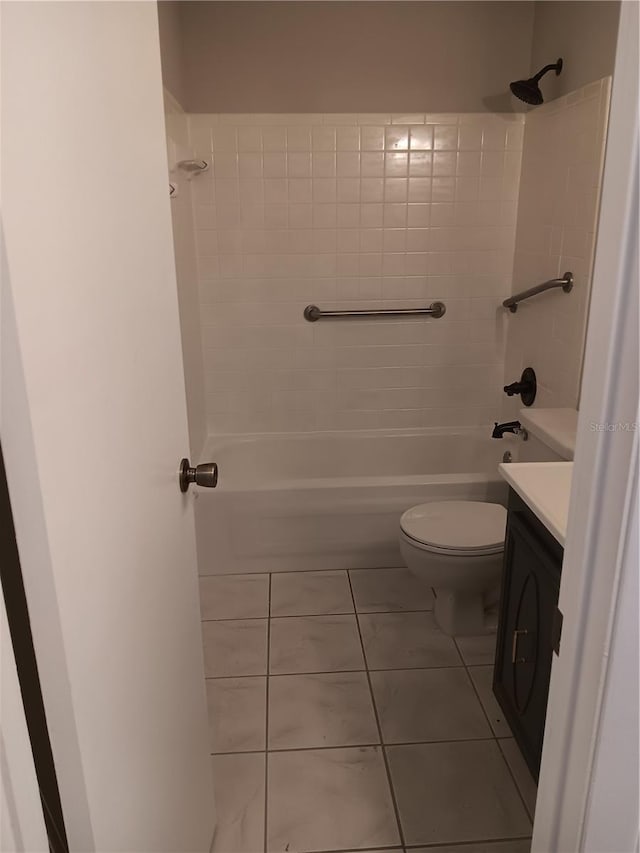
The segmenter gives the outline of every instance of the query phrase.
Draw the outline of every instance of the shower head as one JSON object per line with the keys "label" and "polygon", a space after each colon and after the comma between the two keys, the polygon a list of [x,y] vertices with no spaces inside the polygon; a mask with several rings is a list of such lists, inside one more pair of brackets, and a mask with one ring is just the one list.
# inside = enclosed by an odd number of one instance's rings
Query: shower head
{"label": "shower head", "polygon": [[524,80],[515,81],[510,83],[511,92],[517,97],[524,102],[531,105],[538,105],[542,104],[544,100],[539,85],[540,80],[548,71],[555,70],[557,76],[561,73],[563,65],[563,61],[560,57],[555,64],[549,64],[531,78]]}

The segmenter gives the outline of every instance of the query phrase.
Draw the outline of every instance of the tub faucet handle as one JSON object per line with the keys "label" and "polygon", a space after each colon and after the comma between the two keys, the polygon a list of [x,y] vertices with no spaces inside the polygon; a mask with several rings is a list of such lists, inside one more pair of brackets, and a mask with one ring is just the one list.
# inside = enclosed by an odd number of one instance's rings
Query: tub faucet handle
{"label": "tub faucet handle", "polygon": [[522,373],[520,380],[504,386],[503,391],[510,397],[516,395],[521,396],[522,403],[526,406],[531,406],[534,401],[536,396],[537,386],[535,371],[531,368],[527,366]]}

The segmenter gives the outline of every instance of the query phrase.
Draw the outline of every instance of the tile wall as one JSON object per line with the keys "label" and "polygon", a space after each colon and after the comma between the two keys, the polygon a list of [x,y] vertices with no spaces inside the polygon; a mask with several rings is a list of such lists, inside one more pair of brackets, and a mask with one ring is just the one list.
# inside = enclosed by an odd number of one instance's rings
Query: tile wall
{"label": "tile wall", "polygon": [[164,95],[164,104],[169,175],[169,181],[174,190],[171,200],[171,207],[177,287],[182,343],[191,458],[199,458],[207,435],[207,425],[204,401],[204,381],[200,313],[192,197],[191,191],[193,184],[186,173],[176,166],[179,161],[192,157],[189,141],[188,117],[176,101],[166,89]]}
{"label": "tile wall", "polygon": [[[189,115],[191,151],[212,162],[210,170],[192,181],[208,432],[219,433],[483,425],[498,418],[503,374],[506,318],[499,304],[511,290],[524,117],[520,114],[364,115]],[[309,302],[324,308],[422,307],[437,299],[446,302],[445,318],[307,323],[301,314]]]}
{"label": "tile wall", "polygon": [[[578,408],[581,373],[595,244],[608,116],[611,77],[607,77],[529,112],[526,116],[513,280],[513,292],[572,271],[576,285],[569,295],[557,290],[537,297],[520,305],[516,314],[509,314],[508,322],[505,381],[510,382],[519,377],[523,368],[531,364],[536,371],[539,386],[535,406]],[[519,400],[505,401],[505,418],[516,414]]]}

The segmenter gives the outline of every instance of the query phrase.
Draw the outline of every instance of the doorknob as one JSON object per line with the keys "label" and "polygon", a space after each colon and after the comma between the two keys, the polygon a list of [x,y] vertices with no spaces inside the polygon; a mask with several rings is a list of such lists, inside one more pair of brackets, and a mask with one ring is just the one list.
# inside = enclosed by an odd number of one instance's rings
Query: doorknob
{"label": "doorknob", "polygon": [[216,488],[218,480],[218,467],[216,463],[205,463],[192,467],[188,458],[183,458],[180,463],[179,472],[179,479],[180,491],[184,493],[188,490],[190,484],[195,483],[200,486],[210,488]]}

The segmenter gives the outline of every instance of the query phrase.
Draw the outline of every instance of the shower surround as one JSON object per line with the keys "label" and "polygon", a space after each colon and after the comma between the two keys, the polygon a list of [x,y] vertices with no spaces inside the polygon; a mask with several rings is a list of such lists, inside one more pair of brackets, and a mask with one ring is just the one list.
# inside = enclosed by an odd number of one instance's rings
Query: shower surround
{"label": "shower surround", "polygon": [[[506,319],[499,304],[511,291],[524,116],[520,114],[451,114],[435,115],[213,115],[188,115],[191,152],[211,162],[211,169],[191,181],[196,239],[206,415],[210,435],[252,433],[475,426],[490,423],[498,410],[503,376]],[[306,323],[302,311],[309,302],[324,308],[420,307],[437,299],[446,302],[444,318]]]}
{"label": "shower surround", "polygon": [[[596,229],[610,81],[608,77],[526,114],[365,115],[210,115],[173,112],[168,122],[170,163],[194,155],[209,161],[210,170],[190,179],[175,173],[181,193],[173,204],[180,302],[185,360],[194,365],[189,384],[193,460],[221,462],[220,488],[194,494],[200,574],[398,566],[397,521],[405,509],[424,500],[461,499],[502,500],[495,468],[505,448],[517,454],[517,442],[489,439],[492,421],[517,418],[520,401],[505,399],[501,387],[529,364],[537,369],[539,388],[537,404],[576,407]],[[302,311],[309,302],[325,308],[424,307],[436,299],[446,303],[445,317],[305,322]],[[543,294],[510,313],[500,305],[506,296],[570,269],[576,278],[572,294]]]}

